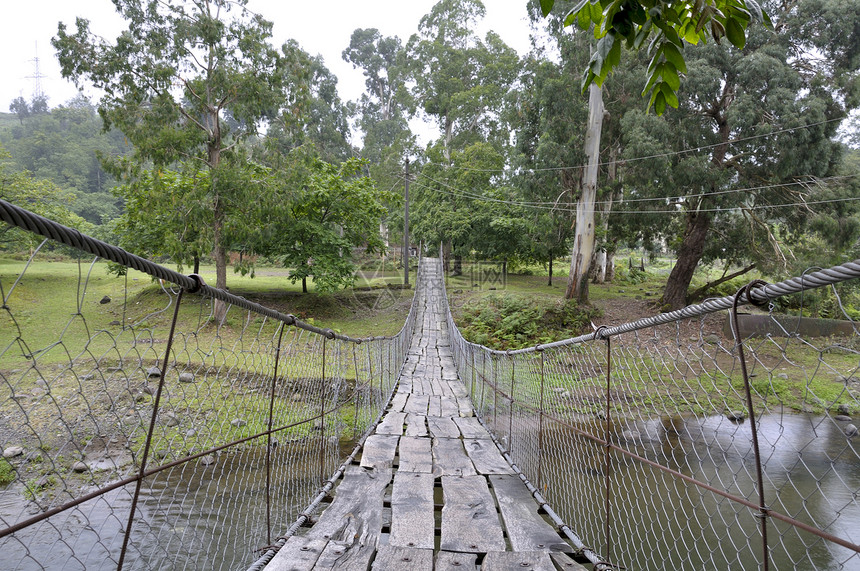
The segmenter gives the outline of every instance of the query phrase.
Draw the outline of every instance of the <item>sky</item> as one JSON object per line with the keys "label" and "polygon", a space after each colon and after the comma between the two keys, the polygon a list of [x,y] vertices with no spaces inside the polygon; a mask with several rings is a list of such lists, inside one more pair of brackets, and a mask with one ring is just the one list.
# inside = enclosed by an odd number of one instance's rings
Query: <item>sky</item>
{"label": "sky", "polygon": [[[49,106],[53,107],[65,103],[77,94],[76,87],[61,77],[59,65],[49,40],[56,35],[58,22],[63,21],[71,31],[75,29],[75,18],[79,16],[90,20],[92,31],[113,40],[123,28],[123,20],[117,15],[111,0],[0,0],[0,96],[0,111],[6,112],[13,99],[21,95],[29,102],[34,92],[36,70],[34,60],[38,57],[39,72],[42,91],[49,97]],[[357,100],[365,88],[361,72],[342,60],[341,53],[348,45],[352,31],[357,28],[377,27],[384,36],[398,35],[404,41],[416,31],[421,17],[431,9],[436,0],[328,0],[320,3],[292,0],[249,0],[248,7],[274,23],[272,43],[278,47],[288,39],[295,39],[306,52],[323,55],[326,66],[339,78],[338,89],[343,101]],[[528,52],[530,30],[526,12],[526,0],[484,0],[488,15],[476,31],[482,36],[489,30],[494,30],[512,47],[522,54]],[[92,98],[97,93],[85,90]]]}

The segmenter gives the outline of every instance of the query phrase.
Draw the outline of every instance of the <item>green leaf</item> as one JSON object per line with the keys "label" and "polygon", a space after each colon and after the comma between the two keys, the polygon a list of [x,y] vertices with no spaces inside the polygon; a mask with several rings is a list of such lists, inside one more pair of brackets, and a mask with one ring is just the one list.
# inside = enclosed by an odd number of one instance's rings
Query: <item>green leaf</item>
{"label": "green leaf", "polygon": [[680,78],[677,70],[673,64],[667,61],[664,64],[661,71],[661,76],[664,82],[665,82],[670,86],[672,90],[677,91],[680,87]]}
{"label": "green leaf", "polygon": [[664,96],[662,90],[655,90],[656,95],[654,99],[654,105],[655,111],[658,115],[662,115],[665,111],[666,105],[666,101]]}
{"label": "green leaf", "polygon": [[603,13],[599,3],[595,2],[590,4],[590,17],[592,22],[596,25],[603,21]]}
{"label": "green leaf", "polygon": [[726,36],[735,47],[742,50],[744,48],[746,39],[744,30],[738,20],[732,18],[726,19]]}
{"label": "green leaf", "polygon": [[542,12],[543,17],[546,17],[551,11],[553,7],[555,0],[540,0],[540,4]]}
{"label": "green leaf", "polygon": [[687,70],[684,58],[679,49],[673,43],[664,43],[663,55],[676,67],[676,69],[682,73],[686,73]]}
{"label": "green leaf", "polygon": [[666,82],[660,83],[660,89],[661,93],[664,97],[666,103],[670,106],[674,108],[678,108],[679,102],[676,94],[672,87]]}

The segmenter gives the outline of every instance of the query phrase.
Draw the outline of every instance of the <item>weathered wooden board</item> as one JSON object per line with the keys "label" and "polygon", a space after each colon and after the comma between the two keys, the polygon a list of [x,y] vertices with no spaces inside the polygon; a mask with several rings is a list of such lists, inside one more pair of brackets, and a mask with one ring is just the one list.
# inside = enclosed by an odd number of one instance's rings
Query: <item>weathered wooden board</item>
{"label": "weathered wooden board", "polygon": [[403,430],[403,425],[407,414],[400,412],[388,412],[376,429],[376,434],[402,435]]}
{"label": "weathered wooden board", "polygon": [[502,551],[506,548],[502,529],[493,499],[488,488],[485,478],[480,476],[442,476],[443,501],[440,549],[449,551],[474,552]]}
{"label": "weathered wooden board", "polygon": [[494,490],[511,546],[514,551],[526,552],[535,551],[571,551],[572,549],[559,535],[554,528],[539,515],[537,503],[522,482],[519,477],[506,475],[493,475],[488,477]]}
{"label": "weathered wooden board", "polygon": [[389,541],[389,545],[395,546],[433,549],[435,520],[434,515],[434,476],[429,473],[410,473],[398,471],[395,475],[391,500],[392,518]]}
{"label": "weathered wooden board", "polygon": [[438,438],[460,438],[460,431],[458,427],[451,418],[431,417],[427,417],[428,428],[431,436]]}
{"label": "weathered wooden board", "polygon": [[482,571],[509,571],[515,569],[528,569],[531,571],[557,571],[548,553],[542,552],[525,552],[527,553],[494,551],[489,553],[485,556],[481,567]]}
{"label": "weathered wooden board", "polygon": [[373,434],[368,437],[363,446],[360,465],[365,468],[390,468],[393,464],[399,437],[392,435]]}
{"label": "weathered wooden board", "polygon": [[292,536],[276,554],[266,567],[267,571],[309,571],[313,569],[318,559],[328,543],[327,539],[319,538],[315,539],[304,537]]}
{"label": "weathered wooden board", "polygon": [[428,416],[438,417],[442,416],[441,407],[440,396],[436,395],[429,396]]}
{"label": "weathered wooden board", "polygon": [[433,469],[433,460],[431,450],[431,442],[430,438],[412,437],[405,436],[400,438],[399,455],[399,463],[398,472],[416,472],[430,474]]}
{"label": "weathered wooden board", "polygon": [[307,534],[308,538],[323,538],[349,543],[349,549],[362,552],[375,549],[381,525],[384,492],[391,480],[392,469],[367,469],[352,465],[348,466],[340,484],[334,491],[334,501],[323,511],[318,520]]}
{"label": "weathered wooden board", "polygon": [[432,452],[433,460],[433,473],[438,476],[469,476],[477,474],[474,466],[463,448],[462,441],[458,439],[437,438],[433,440]]}
{"label": "weathered wooden board", "polygon": [[469,439],[463,441],[464,447],[476,470],[480,474],[515,474],[514,470],[506,461],[492,440],[486,439]]}
{"label": "weathered wooden board", "polygon": [[410,396],[404,408],[404,412],[408,414],[414,414],[427,415],[429,395],[421,395],[413,393]]}
{"label": "weathered wooden board", "polygon": [[408,415],[406,420],[407,426],[405,434],[411,437],[421,437],[426,436],[429,434],[426,423],[426,417],[422,415],[413,415]]}
{"label": "weathered wooden board", "polygon": [[392,399],[390,410],[392,412],[402,412],[405,405],[407,401],[408,396],[408,392],[397,392]]}
{"label": "weathered wooden board", "polygon": [[425,549],[407,548],[395,546],[386,545],[380,547],[373,563],[372,569],[377,571],[406,570],[425,571],[433,569],[433,549]]}
{"label": "weathered wooden board", "polygon": [[455,417],[459,416],[459,407],[456,399],[452,396],[441,396],[440,399],[440,412],[439,416],[448,417]]}
{"label": "weathered wooden board", "polygon": [[476,571],[476,554],[449,552],[445,551],[441,551],[437,553],[435,561],[435,571]]}
{"label": "weathered wooden board", "polygon": [[464,418],[458,416],[453,419],[455,423],[461,431],[464,438],[471,439],[479,439],[483,438],[490,439],[491,437],[489,433],[480,423],[477,418],[473,417]]}
{"label": "weathered wooden board", "polygon": [[468,397],[468,390],[463,382],[449,379],[448,383],[455,397],[460,398]]}
{"label": "weathered wooden board", "polygon": [[367,569],[370,565],[371,559],[375,552],[375,546],[359,546],[355,545],[356,539],[351,539],[347,541],[329,541],[328,544],[315,565],[314,570],[324,570]]}
{"label": "weathered wooden board", "polygon": [[550,556],[557,570],[568,571],[587,571],[588,568],[577,562],[567,555],[563,553],[551,553]]}

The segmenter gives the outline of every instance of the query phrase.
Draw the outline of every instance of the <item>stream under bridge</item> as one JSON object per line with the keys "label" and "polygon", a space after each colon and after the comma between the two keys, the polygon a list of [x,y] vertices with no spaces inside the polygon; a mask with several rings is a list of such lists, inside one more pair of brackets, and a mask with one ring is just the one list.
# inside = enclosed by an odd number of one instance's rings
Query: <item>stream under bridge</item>
{"label": "stream under bridge", "polygon": [[[214,287],[0,200],[0,220],[45,239],[26,260],[0,262],[0,547],[3,569],[511,569],[717,569],[763,567],[779,569],[860,569],[860,452],[856,417],[860,415],[860,333],[841,301],[856,289],[860,260],[773,284],[755,282],[735,295],[626,323],[601,325],[585,335],[513,351],[494,350],[465,340],[453,319],[443,259],[422,257],[408,316],[396,335],[355,338]],[[810,301],[828,294],[838,320],[810,323],[802,316]],[[104,260],[125,268],[125,279],[105,278]]]}

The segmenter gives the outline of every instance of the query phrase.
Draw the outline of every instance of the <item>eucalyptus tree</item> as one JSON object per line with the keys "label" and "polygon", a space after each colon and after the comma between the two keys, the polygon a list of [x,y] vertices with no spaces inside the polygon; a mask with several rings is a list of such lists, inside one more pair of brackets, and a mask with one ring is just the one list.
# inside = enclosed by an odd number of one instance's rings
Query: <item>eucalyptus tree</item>
{"label": "eucalyptus tree", "polygon": [[[212,212],[212,252],[216,267],[216,287],[226,288],[227,247],[224,225],[237,204],[242,204],[243,185],[235,185],[235,177],[225,171],[237,162],[223,160],[255,133],[261,121],[283,110],[291,113],[305,98],[305,70],[289,45],[279,51],[269,43],[273,24],[246,9],[247,0],[167,0],[156,2],[141,0],[115,0],[116,11],[127,21],[127,28],[112,43],[90,32],[88,19],[77,18],[75,31],[71,31],[61,22],[52,43],[57,50],[63,76],[80,86],[89,84],[105,92],[98,107],[107,128],[118,127],[135,147],[133,158],[141,164],[151,162],[157,168],[182,161],[198,165],[209,172],[209,185],[205,199]],[[216,319],[221,320],[227,311],[223,304],[216,303]],[[228,110],[233,121],[224,121]]]}
{"label": "eucalyptus tree", "polygon": [[[809,12],[802,0],[774,20],[777,34],[758,28],[751,30],[742,51],[710,43],[687,51],[687,77],[679,92],[679,109],[669,111],[660,119],[635,111],[624,116],[626,159],[652,158],[629,162],[628,176],[635,178],[635,198],[653,202],[628,202],[626,207],[662,215],[664,234],[678,256],[662,296],[665,309],[676,309],[685,305],[692,276],[700,261],[719,258],[768,264],[772,269],[788,264],[793,255],[790,241],[783,238],[800,230],[815,213],[814,198],[821,187],[819,181],[836,173],[842,148],[833,139],[840,121],[856,96],[851,85],[840,87],[838,69],[825,73],[816,70],[818,56],[804,47],[817,45],[823,40],[814,36],[817,31],[828,29],[826,12]],[[860,22],[860,5],[855,1],[844,17]],[[850,52],[858,37],[850,35],[840,40]],[[801,15],[818,20],[801,26],[791,23]]]}

